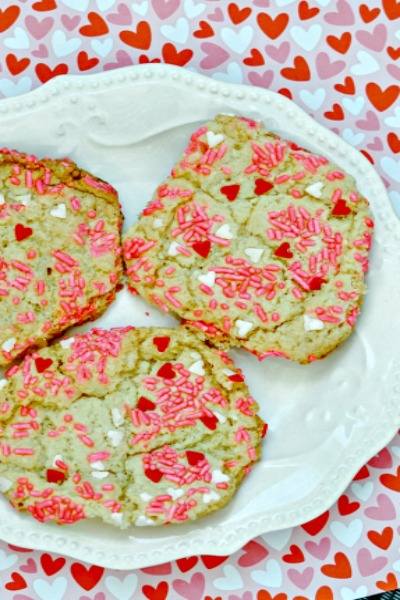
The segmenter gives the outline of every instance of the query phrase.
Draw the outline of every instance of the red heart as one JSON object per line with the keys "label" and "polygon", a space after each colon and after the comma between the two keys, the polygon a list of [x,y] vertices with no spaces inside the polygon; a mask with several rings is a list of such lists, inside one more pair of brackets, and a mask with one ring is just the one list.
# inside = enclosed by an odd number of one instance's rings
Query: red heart
{"label": "red heart", "polygon": [[22,241],[27,238],[31,236],[33,232],[32,228],[28,227],[24,227],[24,225],[19,223],[15,226],[15,237],[17,241]]}
{"label": "red heart", "polygon": [[399,492],[400,492],[400,465],[397,470],[397,475],[387,474],[385,474],[381,475],[379,479],[384,486],[394,491]]}
{"label": "red heart", "polygon": [[260,66],[266,63],[263,56],[259,50],[255,48],[253,48],[252,50],[251,48],[251,53],[250,57],[247,57],[243,59],[243,63],[249,66]]}
{"label": "red heart", "polygon": [[145,55],[140,55],[139,58],[139,64],[158,63],[162,62],[161,61],[159,58],[151,59]]}
{"label": "red heart", "polygon": [[271,183],[261,178],[259,178],[255,180],[255,185],[254,192],[256,195],[260,195],[266,193],[274,187]]}
{"label": "red heart", "polygon": [[193,51],[190,49],[184,49],[179,52],[172,43],[165,43],[162,48],[162,54],[164,61],[169,64],[173,64],[179,66],[185,66],[191,59],[193,55]]}
{"label": "red heart", "polygon": [[193,568],[197,563],[198,561],[198,557],[196,556],[191,556],[193,557],[184,558],[176,560],[177,565],[179,568],[181,572],[186,572]]}
{"label": "red heart", "polygon": [[393,461],[390,453],[387,448],[383,448],[380,452],[372,457],[367,464],[375,468],[388,469],[393,466]]}
{"label": "red heart", "polygon": [[390,148],[393,153],[399,153],[400,151],[400,139],[394,132],[390,132],[387,137],[387,140]]}
{"label": "red heart", "polygon": [[8,54],[6,57],[6,63],[9,70],[12,75],[17,75],[24,71],[28,67],[31,62],[29,58],[21,58],[20,60],[13,54]]}
{"label": "red heart", "polygon": [[369,82],[366,86],[366,93],[368,98],[373,106],[378,110],[382,112],[388,109],[397,99],[400,93],[400,87],[397,85],[389,85],[386,89],[382,89],[377,83],[373,82]]}
{"label": "red heart", "polygon": [[156,337],[152,339],[153,343],[157,348],[159,352],[164,352],[167,348],[170,342],[170,338],[168,337]]}
{"label": "red heart", "polygon": [[203,453],[189,450],[190,451],[186,451],[186,455],[189,465],[194,466],[195,466],[201,461],[205,459],[205,455]]}
{"label": "red heart", "polygon": [[360,16],[365,23],[368,23],[374,20],[380,14],[381,10],[382,9],[378,8],[370,9],[367,5],[363,4],[359,7]]}
{"label": "red heart", "polygon": [[322,278],[318,277],[313,277],[308,283],[310,290],[315,291],[320,290],[323,284],[326,283],[326,280]]}
{"label": "red heart", "polygon": [[11,572],[11,579],[13,580],[5,584],[5,588],[11,591],[14,591],[21,590],[28,587],[25,579],[17,572]]}
{"label": "red heart", "polygon": [[61,570],[66,562],[66,558],[60,557],[54,559],[48,554],[46,553],[41,556],[40,560],[43,570],[47,576],[53,575]]}
{"label": "red heart", "polygon": [[299,16],[301,20],[307,20],[314,17],[315,16],[320,13],[320,9],[315,7],[311,8],[309,6],[307,1],[306,0],[302,0],[298,6],[298,10]]}
{"label": "red heart", "polygon": [[61,483],[65,481],[65,476],[64,472],[54,469],[47,469],[46,474],[46,478],[47,482],[52,483]]}
{"label": "red heart", "polygon": [[322,587],[318,589],[316,593],[315,600],[334,600],[334,596],[332,590],[329,586],[322,586]]}
{"label": "red heart", "polygon": [[147,574],[154,575],[167,575],[171,574],[172,570],[172,566],[171,563],[161,563],[163,564],[153,566],[151,567],[142,568],[141,571]]}
{"label": "red heart", "polygon": [[10,6],[4,10],[0,9],[0,32],[4,32],[12,26],[19,16],[20,12],[20,8],[17,6]]}
{"label": "red heart", "polygon": [[146,21],[140,21],[137,26],[136,31],[130,31],[126,30],[122,31],[119,35],[121,40],[126,44],[132,47],[145,50],[148,50],[150,47],[152,39],[152,34],[151,29],[149,25]]}
{"label": "red heart", "polygon": [[251,7],[246,7],[241,9],[234,3],[230,3],[228,6],[228,13],[231,20],[234,25],[240,24],[247,19],[250,15],[252,11]]}
{"label": "red heart", "polygon": [[90,24],[82,26],[79,30],[80,34],[89,37],[95,37],[103,35],[109,32],[109,28],[107,24],[103,18],[99,14],[95,12],[89,12],[87,16]]}
{"label": "red heart", "polygon": [[326,524],[329,518],[329,510],[314,519],[303,524],[301,526],[308,534],[314,536],[318,534],[322,530]]}
{"label": "red heart", "polygon": [[283,555],[282,558],[285,562],[290,563],[300,563],[304,561],[305,560],[304,555],[302,551],[297,545],[294,544],[290,546],[290,553]]}
{"label": "red heart", "polygon": [[217,426],[218,422],[218,418],[214,415],[213,417],[205,415],[199,419],[205,426],[211,430],[215,430]]}
{"label": "red heart", "polygon": [[376,546],[386,551],[390,546],[393,540],[393,531],[392,527],[385,527],[381,533],[372,530],[368,531],[367,536],[372,543]]}
{"label": "red heart", "polygon": [[217,567],[227,560],[230,557],[226,556],[204,555],[200,556],[200,557],[204,565],[207,569],[212,569]]}
{"label": "red heart", "polygon": [[41,83],[45,83],[49,80],[57,76],[67,74],[68,72],[68,65],[62,63],[58,65],[52,69],[43,63],[38,63],[35,68],[35,71]]}
{"label": "red heart", "polygon": [[235,373],[235,374],[228,376],[228,379],[233,382],[237,382],[239,383],[244,382],[244,380],[243,376],[239,373]]}
{"label": "red heart", "polygon": [[345,516],[351,514],[356,511],[360,508],[360,503],[355,501],[356,502],[350,502],[348,497],[346,496],[348,495],[341,495],[338,501],[338,506],[339,512],[341,516]]}
{"label": "red heart", "polygon": [[81,563],[73,563],[70,568],[72,576],[78,584],[84,589],[88,591],[95,587],[102,577],[104,572],[104,568],[99,566],[93,565],[87,568]]}
{"label": "red heart", "polygon": [[161,581],[156,588],[149,585],[143,585],[142,590],[143,594],[150,600],[165,600],[167,597],[169,589],[168,583],[165,581]]}
{"label": "red heart", "polygon": [[339,217],[342,216],[346,216],[351,213],[351,210],[344,199],[339,199],[335,204],[333,210],[331,211],[331,215]]}
{"label": "red heart", "polygon": [[390,20],[394,20],[398,18],[400,18],[400,3],[399,3],[395,0],[383,0],[382,2],[383,8],[387,16]]}
{"label": "red heart", "polygon": [[369,161],[373,166],[374,164],[374,160],[373,158],[366,150],[362,149],[360,151]]}
{"label": "red heart", "polygon": [[352,38],[351,34],[349,32],[345,32],[339,37],[337,37],[332,35],[328,35],[326,39],[327,43],[335,50],[343,54],[346,54],[351,44]]}
{"label": "red heart", "polygon": [[144,472],[147,478],[148,478],[155,483],[157,483],[162,479],[163,475],[163,473],[158,469],[146,469]]}
{"label": "red heart", "polygon": [[367,478],[369,477],[370,473],[367,467],[364,465],[357,473],[352,480],[355,481]]}
{"label": "red heart", "polygon": [[48,369],[53,363],[53,361],[51,358],[47,358],[37,357],[39,358],[35,359],[35,363],[36,369],[38,373],[41,373]]}
{"label": "red heart", "polygon": [[355,87],[354,80],[349,76],[348,75],[345,79],[344,84],[340,84],[340,83],[334,85],[334,88],[341,93],[352,95],[356,94],[355,93]]}
{"label": "red heart", "polygon": [[211,248],[211,244],[210,241],[206,240],[202,242],[197,242],[192,245],[192,249],[198,254],[204,258],[206,258],[209,254]]}
{"label": "red heart", "polygon": [[349,560],[346,555],[342,552],[337,552],[334,556],[334,563],[332,564],[323,565],[321,568],[321,572],[325,575],[332,578],[346,579],[351,577],[352,573],[352,569]]}
{"label": "red heart", "polygon": [[245,545],[242,549],[245,554],[240,557],[238,561],[239,566],[244,567],[249,567],[253,566],[257,564],[267,556],[268,556],[269,552],[265,547],[256,541],[252,540]]}
{"label": "red heart", "polygon": [[329,111],[324,112],[324,116],[329,119],[332,120],[343,120],[344,118],[344,113],[342,108],[338,103],[334,103],[331,110]]}
{"label": "red heart", "polygon": [[208,22],[201,20],[199,24],[200,29],[197,30],[193,32],[194,37],[199,38],[206,38],[211,37],[214,35],[214,31],[210,24]]}
{"label": "red heart", "polygon": [[33,9],[37,11],[48,11],[53,10],[57,8],[57,3],[53,0],[40,0],[42,1],[35,2],[32,6]]}
{"label": "red heart", "polygon": [[307,62],[303,57],[299,55],[294,58],[294,67],[289,67],[283,68],[281,71],[282,76],[289,80],[298,81],[309,81],[311,77],[310,70]]}
{"label": "red heart", "polygon": [[287,594],[283,593],[279,593],[276,595],[272,596],[267,590],[263,589],[262,589],[258,591],[257,596],[257,600],[288,600],[288,598]]}
{"label": "red heart", "polygon": [[143,396],[141,396],[137,404],[137,409],[144,412],[151,410],[153,410],[156,408],[156,404],[147,398]]}
{"label": "red heart", "polygon": [[289,20],[289,15],[285,13],[281,13],[274,18],[272,18],[269,14],[265,13],[260,13],[257,17],[257,23],[260,28],[269,38],[274,39],[278,38],[283,32],[286,28],[288,24]]}
{"label": "red heart", "polygon": [[238,184],[234,184],[230,185],[227,185],[220,188],[221,193],[225,195],[229,201],[234,201],[236,198],[238,194],[240,189],[240,185]]}
{"label": "red heart", "polygon": [[172,379],[176,377],[176,373],[173,368],[171,363],[167,362],[162,365],[159,369],[157,373],[158,376],[165,379]]}
{"label": "red heart", "polygon": [[275,250],[274,255],[278,257],[284,258],[288,258],[288,259],[293,257],[293,252],[290,251],[290,245],[288,242],[284,242]]}
{"label": "red heart", "polygon": [[386,580],[382,581],[377,581],[376,584],[377,587],[385,591],[392,591],[398,589],[398,584],[396,576],[392,573],[388,573]]}
{"label": "red heart", "polygon": [[89,58],[88,53],[85,51],[80,51],[77,57],[77,61],[78,67],[80,71],[85,71],[89,70],[93,68],[99,63],[99,59],[95,57]]}
{"label": "red heart", "polygon": [[399,58],[400,58],[400,46],[399,48],[395,48],[391,46],[389,46],[386,50],[390,58],[395,61],[396,60]]}
{"label": "red heart", "polygon": [[280,88],[277,92],[284,96],[292,100],[293,98],[292,94],[290,90],[286,88]]}

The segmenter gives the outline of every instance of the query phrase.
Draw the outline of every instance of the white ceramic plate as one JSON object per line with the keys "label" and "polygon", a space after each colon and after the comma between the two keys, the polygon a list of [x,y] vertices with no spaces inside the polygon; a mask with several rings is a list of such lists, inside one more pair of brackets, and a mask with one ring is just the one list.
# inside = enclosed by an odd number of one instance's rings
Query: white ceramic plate
{"label": "white ceramic plate", "polygon": [[[196,554],[229,555],[257,535],[303,523],[326,511],[337,499],[362,465],[392,439],[400,425],[400,374],[398,301],[400,297],[400,227],[380,178],[363,155],[318,124],[288,99],[263,89],[218,82],[179,68],[162,65],[143,65],[91,76],[59,77],[29,94],[0,102],[0,144],[44,156],[69,156],[83,167],[109,181],[118,189],[126,218],[125,225],[130,226],[181,153],[191,132],[201,123],[220,112],[236,113],[264,121],[272,130],[324,154],[355,176],[361,191],[370,199],[377,222],[365,303],[354,334],[327,359],[305,366],[272,357],[261,363],[246,352],[231,352],[244,371],[250,390],[261,406],[261,416],[270,424],[262,458],[226,508],[197,522],[159,528],[131,528],[121,532],[94,520],[63,527],[39,523],[13,510],[4,499],[0,499],[0,537],[9,543],[61,553],[96,564],[121,569],[142,567]],[[104,327],[127,325],[173,325],[177,322],[124,291],[97,324]]]}

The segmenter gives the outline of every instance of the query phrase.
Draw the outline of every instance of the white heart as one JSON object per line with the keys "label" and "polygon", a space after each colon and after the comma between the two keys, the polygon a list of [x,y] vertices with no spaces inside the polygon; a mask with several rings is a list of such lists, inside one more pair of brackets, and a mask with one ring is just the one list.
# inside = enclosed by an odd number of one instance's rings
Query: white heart
{"label": "white heart", "polygon": [[47,580],[41,579],[35,579],[33,583],[34,588],[39,597],[43,600],[61,600],[63,599],[67,588],[67,579],[64,577],[59,577],[50,584]]}
{"label": "white heart", "polygon": [[358,133],[353,132],[350,128],[345,128],[342,133],[342,136],[346,142],[354,146],[358,146],[365,139],[365,135],[361,132],[356,132]]}
{"label": "white heart", "polygon": [[231,231],[229,223],[225,223],[216,230],[215,233],[218,237],[225,239],[233,239],[233,235]]}
{"label": "white heart", "polygon": [[369,481],[362,484],[361,484],[357,482],[352,483],[351,485],[351,489],[354,494],[360,499],[363,501],[367,501],[373,492],[374,487],[373,482]]}
{"label": "white heart", "polygon": [[105,57],[106,56],[110,53],[112,49],[114,44],[113,39],[109,38],[104,39],[106,40],[101,41],[97,39],[91,41],[91,46],[93,50],[97,54],[101,57]]}
{"label": "white heart", "polygon": [[143,492],[139,494],[141,499],[145,502],[149,502],[153,497],[153,496],[145,492]]}
{"label": "white heart", "polygon": [[107,437],[108,437],[110,441],[112,446],[117,447],[121,442],[123,438],[123,432],[112,430],[111,430],[107,432]]}
{"label": "white heart", "polygon": [[59,454],[57,454],[56,456],[55,454],[52,465],[55,467],[57,467],[56,462],[59,461],[64,461],[63,455]]}
{"label": "white heart", "polygon": [[400,127],[400,107],[396,106],[394,110],[395,117],[388,117],[384,119],[385,124],[395,127]]}
{"label": "white heart", "polygon": [[163,226],[163,222],[162,219],[156,218],[153,221],[153,227],[155,228],[159,228]]}
{"label": "white heart", "polygon": [[90,0],[61,0],[62,3],[66,6],[74,10],[76,10],[83,13],[87,11],[89,4]]}
{"label": "white heart", "polygon": [[400,560],[399,560],[394,563],[393,564],[393,569],[397,571],[400,571]]}
{"label": "white heart", "polygon": [[254,28],[249,25],[247,25],[238,30],[233,29],[225,27],[221,29],[220,34],[223,41],[229,49],[239,54],[243,54],[246,50],[250,44],[252,40],[254,32]]}
{"label": "white heart", "polygon": [[20,27],[16,27],[13,32],[14,36],[10,38],[8,38],[3,41],[4,45],[9,48],[19,50],[24,49],[28,49],[30,46],[30,41],[26,32],[26,30]]}
{"label": "white heart", "polygon": [[400,457],[400,446],[393,446],[392,445],[391,450],[396,456]]}
{"label": "white heart", "polygon": [[245,248],[244,252],[250,259],[253,263],[258,263],[264,251],[263,249],[255,248]]}
{"label": "white heart", "polygon": [[82,40],[78,38],[67,39],[65,32],[61,30],[55,30],[52,35],[52,45],[54,53],[58,57],[64,57],[69,55],[75,52],[82,44]]}
{"label": "white heart", "polygon": [[400,182],[400,160],[396,160],[388,156],[383,156],[380,161],[382,167],[386,174],[387,174],[397,182]]}
{"label": "white heart", "polygon": [[317,0],[317,3],[321,6],[325,7],[329,5],[332,0]]}
{"label": "white heart", "polygon": [[243,83],[243,72],[239,64],[235,63],[236,62],[232,62],[227,65],[226,72],[216,72],[212,74],[212,78],[222,81],[239,84]]}
{"label": "white heart", "polygon": [[304,325],[304,330],[307,331],[311,331],[322,330],[324,327],[324,322],[318,319],[311,318],[307,314],[303,315]]}
{"label": "white heart", "polygon": [[189,34],[189,25],[187,19],[181,16],[177,21],[175,26],[167,25],[163,25],[160,29],[165,38],[172,41],[176,43],[185,44],[187,41]]}
{"label": "white heart", "polygon": [[72,336],[71,338],[69,338],[61,340],[60,344],[63,349],[67,349],[71,347],[71,346],[75,340]]}
{"label": "white heart", "polygon": [[306,90],[301,90],[299,94],[301,99],[307,106],[313,110],[318,110],[322,105],[326,97],[326,90],[323,88],[318,88],[313,92]]}
{"label": "white heart", "polygon": [[3,378],[1,379],[0,380],[0,390],[2,389],[6,386],[9,381],[10,380],[8,380],[4,378]]}
{"label": "white heart", "polygon": [[340,590],[343,600],[355,600],[359,599],[368,595],[368,589],[367,587],[363,585],[364,586],[360,586],[355,590],[354,591],[349,588],[345,587]]}
{"label": "white heart", "polygon": [[186,15],[189,19],[197,17],[205,10],[206,6],[204,3],[195,4],[192,0],[185,0],[184,3],[184,10]]}
{"label": "white heart", "polygon": [[51,209],[50,214],[51,216],[62,219],[65,219],[67,215],[66,206],[64,203],[57,205],[55,208]]}
{"label": "white heart", "polygon": [[242,337],[246,336],[249,331],[254,327],[254,324],[251,322],[239,319],[235,323],[237,331],[237,336]]}
{"label": "white heart", "polygon": [[280,565],[278,561],[274,559],[269,559],[271,560],[267,561],[265,570],[255,570],[251,572],[251,578],[257,583],[261,585],[267,587],[280,588],[282,584],[282,571]]}
{"label": "white heart", "polygon": [[279,531],[266,533],[261,536],[265,542],[275,550],[280,551],[287,545],[291,538],[293,532],[293,528],[287,528]]}
{"label": "white heart", "polygon": [[356,53],[357,58],[359,62],[351,67],[351,72],[356,75],[365,75],[370,74],[376,72],[380,70],[380,65],[373,56],[365,51],[361,50]]}
{"label": "white heart", "polygon": [[132,6],[132,10],[137,14],[143,17],[147,14],[149,6],[149,4],[146,0],[138,4],[133,3],[131,6]]}
{"label": "white heart", "polygon": [[229,591],[238,590],[243,588],[243,580],[239,572],[236,568],[231,565],[225,565],[223,568],[223,572],[225,576],[217,579],[213,581],[213,584],[216,589]]}
{"label": "white heart", "polygon": [[307,51],[312,51],[317,45],[321,37],[322,31],[322,25],[314,24],[308,28],[308,30],[298,26],[293,26],[290,30],[290,34],[295,42],[303,49]]}
{"label": "white heart", "polygon": [[113,595],[117,600],[131,600],[135,593],[137,586],[138,580],[138,576],[134,573],[130,573],[123,578],[122,581],[117,577],[109,575],[105,579],[105,583],[107,588]]}
{"label": "white heart", "polygon": [[223,473],[218,469],[216,469],[212,471],[212,480],[211,478],[212,483],[216,484],[221,483],[225,483],[229,481],[230,477],[227,475]]}
{"label": "white heart", "polygon": [[212,131],[207,131],[206,134],[206,138],[208,146],[212,148],[220,143],[224,140],[224,135],[222,134],[216,134]]}
{"label": "white heart", "polygon": [[393,190],[394,191],[389,192],[389,196],[392,202],[395,211],[398,217],[400,218],[400,195],[397,191]]}
{"label": "white heart", "polygon": [[155,522],[151,519],[150,519],[143,515],[140,515],[135,522],[135,525],[138,526],[154,526],[155,524]]}
{"label": "white heart", "polygon": [[[184,493],[182,489],[180,489],[168,488],[167,491],[168,494],[175,500],[180,498]],[[151,499],[151,498],[152,497],[148,498]]]}
{"label": "white heart", "polygon": [[174,241],[172,241],[168,250],[168,255],[171,256],[176,256],[180,254],[179,250],[178,252],[178,247],[181,245]]}
{"label": "white heart", "polygon": [[0,549],[0,571],[8,569],[13,565],[15,564],[18,559],[18,555],[14,554],[7,555],[4,550]]}
{"label": "white heart", "polygon": [[6,352],[10,352],[13,350],[16,343],[16,338],[8,338],[2,345],[2,349]]}
{"label": "white heart", "polygon": [[4,204],[5,202],[5,198],[3,194],[0,194],[0,205]]}
{"label": "white heart", "polygon": [[29,204],[32,198],[31,194],[19,194],[21,195],[16,195],[15,199],[20,203],[26,206]]}
{"label": "white heart", "polygon": [[100,11],[105,11],[109,9],[115,5],[116,1],[117,0],[97,0],[97,6]]}
{"label": "white heart", "polygon": [[12,486],[12,481],[2,476],[0,476],[0,492],[2,492],[3,493],[8,491]]}
{"label": "white heart", "polygon": [[361,96],[360,96],[353,99],[349,98],[344,98],[342,102],[343,105],[345,109],[349,111],[352,115],[359,115],[362,110],[364,106],[365,102],[365,98]]}
{"label": "white heart", "polygon": [[227,418],[223,415],[216,411],[213,411],[219,422],[224,423],[226,422]]}
{"label": "white heart", "polygon": [[297,0],[275,0],[276,3],[278,7],[288,6],[288,5],[292,4]]}
{"label": "white heart", "polygon": [[112,408],[112,420],[115,427],[117,427],[123,424],[124,422],[124,418],[118,408]]}
{"label": "white heart", "polygon": [[216,273],[213,271],[209,271],[208,273],[201,275],[198,276],[198,280],[207,286],[211,288],[214,286],[216,277]]}
{"label": "white heart", "polygon": [[189,367],[189,371],[192,373],[197,374],[201,376],[205,374],[204,367],[203,369],[204,363],[204,361],[202,360],[198,360],[190,366]]}
{"label": "white heart", "polygon": [[321,198],[322,196],[322,190],[324,186],[325,185],[321,182],[315,182],[304,189],[307,193],[316,198]]}
{"label": "white heart", "polygon": [[91,473],[94,478],[101,479],[99,480],[106,478],[109,474],[109,472],[107,471],[95,471]]}
{"label": "white heart", "polygon": [[363,530],[363,522],[359,519],[354,519],[347,525],[340,521],[335,521],[331,522],[330,527],[332,533],[337,540],[341,543],[348,547],[352,547],[356,544],[360,537]]}
{"label": "white heart", "polygon": [[0,93],[1,91],[5,97],[11,97],[27,93],[32,90],[32,78],[25,76],[16,81],[5,78],[0,78]]}
{"label": "white heart", "polygon": [[218,500],[220,499],[220,495],[213,490],[211,490],[211,491],[207,493],[203,493],[201,497],[202,501],[206,504],[208,504],[213,500]]}

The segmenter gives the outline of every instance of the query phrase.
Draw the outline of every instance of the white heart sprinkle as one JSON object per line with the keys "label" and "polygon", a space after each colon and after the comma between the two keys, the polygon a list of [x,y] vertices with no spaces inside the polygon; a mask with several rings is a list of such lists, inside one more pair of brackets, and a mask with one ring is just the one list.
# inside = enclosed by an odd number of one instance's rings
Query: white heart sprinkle
{"label": "white heart sprinkle", "polygon": [[67,349],[71,347],[71,346],[75,340],[72,336],[71,338],[66,338],[68,339],[61,340],[60,344],[63,349]]}
{"label": "white heart sprinkle", "polygon": [[153,497],[153,496],[147,493],[143,492],[144,493],[140,493],[140,498],[145,502],[146,502],[150,501]]}
{"label": "white heart sprinkle", "polygon": [[162,219],[156,218],[153,221],[153,227],[155,228],[159,228],[163,226],[163,222]]}
{"label": "white heart sprinkle", "polygon": [[53,460],[53,465],[51,466],[57,467],[56,462],[59,461],[63,462],[64,460],[62,455],[58,454],[57,456],[56,454]]}
{"label": "white heart sprinkle", "polygon": [[307,315],[303,315],[304,321],[304,327],[305,331],[323,330],[324,326],[324,322],[318,319],[316,319],[312,318]]}
{"label": "white heart sprinkle", "polygon": [[215,233],[216,235],[224,239],[231,239],[234,237],[230,229],[230,225],[228,223],[224,223]]}
{"label": "white heart sprinkle", "polygon": [[116,523],[121,524],[123,519],[123,513],[119,512],[121,513],[113,513],[112,512],[111,517]]}
{"label": "white heart sprinkle", "polygon": [[210,148],[214,147],[220,143],[224,140],[224,135],[222,134],[215,134],[215,133],[211,131],[207,131],[206,135],[207,143],[208,144]]}
{"label": "white heart sprinkle", "polygon": [[179,489],[174,489],[170,487],[170,488],[167,489],[167,493],[175,500],[179,498],[184,494],[183,490]]}
{"label": "white heart sprinkle", "polygon": [[16,200],[20,203],[26,206],[30,203],[32,197],[31,194],[22,194],[24,195],[20,195],[16,196]]}
{"label": "white heart sprinkle", "polygon": [[8,381],[9,380],[2,378],[4,379],[0,379],[0,390],[2,389],[7,385]]}
{"label": "white heart sprinkle", "polygon": [[208,493],[206,493],[202,494],[202,498],[203,502],[207,504],[211,502],[213,500],[218,500],[220,497],[221,496],[214,491],[212,490]]}
{"label": "white heart sprinkle", "polygon": [[227,421],[226,417],[220,413],[216,411],[214,411],[214,413],[217,418],[219,422],[224,423]]}
{"label": "white heart sprinkle", "polygon": [[115,427],[117,427],[123,424],[124,420],[124,418],[118,408],[112,408],[112,420]]}
{"label": "white heart sprinkle", "polygon": [[245,336],[254,326],[255,325],[251,322],[238,319],[236,322],[237,336],[241,337]]}
{"label": "white heart sprinkle", "polygon": [[230,477],[221,472],[219,469],[216,469],[212,471],[212,483],[216,484],[219,483],[228,482],[230,479]]}
{"label": "white heart sprinkle", "polygon": [[121,442],[123,437],[123,433],[119,431],[115,431],[111,430],[107,432],[107,436],[110,440],[112,446],[116,447],[120,445]]}
{"label": "white heart sprinkle", "polygon": [[216,273],[213,271],[209,271],[208,273],[204,274],[198,276],[198,280],[202,283],[211,288],[214,286],[216,277]]}
{"label": "white heart sprinkle", "polygon": [[62,219],[65,219],[67,215],[66,206],[64,203],[58,205],[54,208],[50,210],[51,217],[52,216]]}
{"label": "white heart sprinkle", "polygon": [[12,482],[6,478],[1,476],[0,477],[0,492],[2,492],[2,493],[6,492],[11,488],[12,484]]}
{"label": "white heart sprinkle", "polygon": [[3,350],[6,352],[11,352],[13,349],[16,343],[16,338],[9,338],[9,339],[5,341],[2,345]]}
{"label": "white heart sprinkle", "polygon": [[248,248],[244,250],[244,252],[248,257],[249,255],[250,260],[255,263],[259,262],[260,259],[263,253],[263,249],[253,248]]}
{"label": "white heart sprinkle", "polygon": [[93,471],[92,474],[93,477],[98,479],[102,479],[106,478],[109,474],[109,472],[107,471]]}
{"label": "white heart sprinkle", "polygon": [[136,526],[142,526],[155,525],[155,523],[153,520],[148,518],[144,516],[139,516],[135,523]]}
{"label": "white heart sprinkle", "polygon": [[236,374],[235,373],[235,372],[229,369],[225,369],[224,368],[223,373],[229,377]]}
{"label": "white heart sprinkle", "polygon": [[4,204],[5,203],[5,199],[3,194],[0,194],[0,205]]}
{"label": "white heart sprinkle", "polygon": [[190,356],[195,360],[199,360],[201,358],[201,354],[199,352],[193,351],[194,352],[190,352]]}
{"label": "white heart sprinkle", "polygon": [[96,461],[90,464],[93,469],[102,470],[104,469],[104,465],[102,461]]}
{"label": "white heart sprinkle", "polygon": [[317,198],[321,198],[322,196],[322,189],[324,185],[322,182],[317,182],[310,185],[306,188],[305,189],[306,192],[312,196]]}
{"label": "white heart sprinkle", "polygon": [[202,360],[198,360],[190,366],[189,367],[189,371],[195,374],[202,375],[206,374],[205,373],[203,366],[204,366],[204,361]]}
{"label": "white heart sprinkle", "polygon": [[178,243],[173,241],[174,242],[171,242],[168,252],[168,255],[171,256],[176,256],[181,253],[176,249],[180,246],[179,245]]}

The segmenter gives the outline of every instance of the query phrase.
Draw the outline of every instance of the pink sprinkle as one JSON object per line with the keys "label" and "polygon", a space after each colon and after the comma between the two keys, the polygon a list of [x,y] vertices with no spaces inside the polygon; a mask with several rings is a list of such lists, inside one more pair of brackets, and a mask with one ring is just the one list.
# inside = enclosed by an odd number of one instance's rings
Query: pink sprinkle
{"label": "pink sprinkle", "polygon": [[79,435],[78,437],[85,445],[89,447],[93,447],[94,445],[94,443],[88,436],[84,435]]}
{"label": "pink sprinkle", "polygon": [[291,189],[290,192],[293,197],[298,198],[302,197],[302,195],[300,191],[299,190]]}
{"label": "pink sprinkle", "polygon": [[89,462],[93,462],[97,461],[106,460],[110,457],[111,453],[107,451],[98,451],[100,452],[93,453],[88,455],[87,458]]}
{"label": "pink sprinkle", "polygon": [[29,456],[27,455],[32,455],[36,452],[32,449],[28,448],[16,448],[13,450],[13,454],[18,455],[24,455]]}
{"label": "pink sprinkle", "polygon": [[279,313],[278,313],[275,312],[271,314],[271,319],[275,322],[279,321],[280,317]]}

